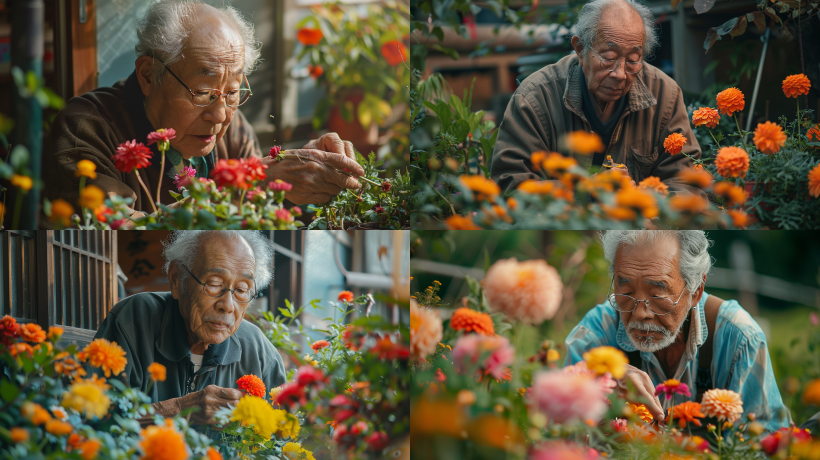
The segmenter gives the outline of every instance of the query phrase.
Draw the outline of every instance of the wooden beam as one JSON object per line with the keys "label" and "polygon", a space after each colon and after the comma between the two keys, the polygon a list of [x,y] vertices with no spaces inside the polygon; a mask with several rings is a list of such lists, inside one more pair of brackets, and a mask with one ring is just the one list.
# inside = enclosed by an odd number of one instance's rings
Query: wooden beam
{"label": "wooden beam", "polygon": [[[96,13],[96,0],[79,0],[71,2],[71,20],[72,28],[71,32],[72,42],[71,50],[72,60],[73,94],[70,96],[77,96],[95,89],[98,84]],[[82,15],[85,22],[81,22],[81,8],[84,4]]]}

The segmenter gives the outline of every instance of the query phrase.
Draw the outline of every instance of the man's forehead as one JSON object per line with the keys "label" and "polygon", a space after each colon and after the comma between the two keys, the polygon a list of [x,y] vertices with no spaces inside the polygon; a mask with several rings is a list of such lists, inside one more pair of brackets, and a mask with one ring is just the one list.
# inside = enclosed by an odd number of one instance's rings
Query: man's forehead
{"label": "man's forehead", "polygon": [[246,268],[240,269],[237,273],[237,271],[222,267],[216,266],[210,266],[205,268],[204,273],[207,274],[215,274],[228,276],[233,275],[239,276],[243,278],[252,279],[254,278],[253,267]]}

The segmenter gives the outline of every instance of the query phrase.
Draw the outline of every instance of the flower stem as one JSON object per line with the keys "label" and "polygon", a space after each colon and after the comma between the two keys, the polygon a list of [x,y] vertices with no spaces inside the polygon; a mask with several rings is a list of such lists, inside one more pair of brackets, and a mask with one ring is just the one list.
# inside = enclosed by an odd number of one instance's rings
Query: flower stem
{"label": "flower stem", "polygon": [[713,139],[718,147],[720,148],[720,144],[719,143],[714,136],[711,130],[712,129],[706,129],[709,131],[710,135]]}
{"label": "flower stem", "polygon": [[161,155],[161,161],[160,174],[157,188],[156,199],[156,203],[161,203],[160,196],[160,191],[163,178],[164,174],[165,156],[165,150],[160,149]]}
{"label": "flower stem", "polygon": [[739,123],[737,119],[737,115],[735,113],[734,115],[734,119],[735,119],[738,130],[739,133],[741,137],[741,141],[744,147],[744,149],[747,149],[748,148],[745,142],[745,138],[743,132],[740,127]]}
{"label": "flower stem", "polygon": [[22,200],[25,193],[23,193],[18,193],[17,195],[14,213],[13,221],[11,229],[19,229],[19,222],[22,206]]}
{"label": "flower stem", "polygon": [[247,191],[244,188],[241,194],[239,205],[240,216],[242,215],[243,205],[244,198]]}
{"label": "flower stem", "polygon": [[797,109],[797,125],[796,123],[797,131],[797,137],[801,136],[800,135],[800,120],[801,122],[800,116],[799,101],[799,97],[796,97]]}
{"label": "flower stem", "polygon": [[151,193],[141,178],[137,169],[135,167],[134,171],[140,184],[147,195],[152,208],[155,214],[157,212],[157,208],[152,199]]}

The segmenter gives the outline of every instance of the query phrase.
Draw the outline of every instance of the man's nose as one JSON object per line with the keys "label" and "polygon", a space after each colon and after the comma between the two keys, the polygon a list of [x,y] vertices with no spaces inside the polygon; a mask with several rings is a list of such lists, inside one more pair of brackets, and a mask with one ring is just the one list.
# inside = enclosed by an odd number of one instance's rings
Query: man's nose
{"label": "man's nose", "polygon": [[614,70],[610,72],[610,76],[618,80],[624,80],[627,75],[625,71],[625,61],[617,61],[616,66]]}
{"label": "man's nose", "polygon": [[215,305],[215,308],[217,311],[231,314],[235,311],[236,306],[235,301],[232,296],[232,293],[227,289],[224,294],[220,297],[218,299]]}
{"label": "man's nose", "polygon": [[636,308],[632,312],[632,319],[639,321],[645,319],[654,317],[654,314],[649,310],[644,301],[638,300]]}
{"label": "man's nose", "polygon": [[221,97],[216,102],[205,108],[202,114],[203,119],[212,123],[219,125],[223,124],[227,120],[228,110],[233,110],[226,105],[225,97]]}

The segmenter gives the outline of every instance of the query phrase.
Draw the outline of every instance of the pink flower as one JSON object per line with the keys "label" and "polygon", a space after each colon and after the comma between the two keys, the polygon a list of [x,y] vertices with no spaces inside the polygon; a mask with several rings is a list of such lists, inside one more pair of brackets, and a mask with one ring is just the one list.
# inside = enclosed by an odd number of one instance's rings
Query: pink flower
{"label": "pink flower", "polygon": [[144,168],[150,165],[150,160],[153,154],[146,146],[141,143],[136,143],[135,139],[120,144],[112,158],[114,159],[115,167],[120,171],[124,173],[129,173],[137,169]]}
{"label": "pink flower", "polygon": [[282,146],[278,145],[272,146],[269,152],[269,157],[274,158],[278,156],[282,149]]}
{"label": "pink flower", "polygon": [[[590,369],[584,361],[577,362],[578,363],[564,367],[561,371],[568,375],[582,375],[591,378],[596,378],[596,373]],[[605,394],[612,394],[617,383],[609,372],[607,372],[596,379]]]}
{"label": "pink flower", "polygon": [[207,178],[198,178],[198,179],[200,183],[207,184],[213,183],[215,182],[211,179]]}
{"label": "pink flower", "polygon": [[121,218],[123,219],[114,220],[110,225],[112,230],[116,230],[122,226],[127,220],[126,218]]}
{"label": "pink flower", "polygon": [[556,269],[550,266],[543,259],[536,259],[519,262],[514,258],[498,261],[490,267],[485,276],[484,282],[485,294],[493,311],[503,312],[509,319],[531,324],[540,324],[544,321],[552,318],[556,313],[561,303],[563,287],[561,279]]}
{"label": "pink flower", "polygon": [[162,128],[150,133],[147,137],[148,145],[151,145],[156,142],[166,142],[166,143],[175,138],[176,133],[174,129],[169,128],[165,129]]}
{"label": "pink flower", "polygon": [[380,214],[385,212],[385,209],[382,207],[378,205],[374,207],[373,210],[375,213]]}
{"label": "pink flower", "polygon": [[247,178],[245,164],[241,160],[233,159],[223,159],[218,161],[211,173],[211,177],[215,180],[220,188],[227,186],[237,188],[246,189],[250,188],[250,184],[246,180]]}
{"label": "pink flower", "polygon": [[820,325],[820,320],[818,317],[817,313],[812,312],[810,315],[810,320],[812,325],[816,327],[819,325]]}
{"label": "pink flower", "polygon": [[270,190],[275,192],[280,191],[284,191],[286,192],[292,190],[292,185],[279,179],[275,180],[270,182],[269,181],[268,186]]}
{"label": "pink flower", "polygon": [[533,406],[542,412],[551,420],[557,423],[565,423],[575,421],[600,420],[607,408],[605,393],[600,383],[594,379],[583,375],[569,375],[561,371],[541,371],[534,376],[532,386],[528,394],[528,400]]}
{"label": "pink flower", "polygon": [[247,200],[251,201],[258,196],[265,196],[265,192],[259,187],[254,188],[256,189],[252,189],[247,192],[245,196]]}
{"label": "pink flower", "polygon": [[628,427],[627,420],[625,419],[616,418],[616,419],[610,421],[610,426],[614,432],[628,432]]}
{"label": "pink flower", "polygon": [[192,179],[196,177],[196,170],[191,167],[185,166],[181,172],[174,177],[174,183],[179,191],[184,187],[188,187],[191,183]]}
{"label": "pink flower", "polygon": [[260,158],[253,156],[251,156],[240,160],[245,169],[245,174],[249,181],[264,180],[266,177],[265,169],[269,167],[262,163]]}
{"label": "pink flower", "polygon": [[667,400],[671,399],[673,394],[677,393],[685,396],[690,397],[691,395],[687,385],[675,379],[668,379],[668,380],[657,386],[655,390],[655,396],[659,396],[661,394],[665,394]]}
{"label": "pink flower", "polygon": [[275,217],[278,222],[282,222],[286,223],[293,222],[294,218],[290,211],[283,209],[277,209],[275,213]]}
{"label": "pink flower", "polygon": [[290,209],[290,210],[293,215],[298,217],[302,215],[302,209],[297,206],[295,206]]}
{"label": "pink flower", "polygon": [[589,460],[599,458],[597,451],[593,449],[588,448],[563,440],[550,440],[533,447],[527,458],[531,460]]}
{"label": "pink flower", "polygon": [[381,186],[384,192],[389,192],[392,186],[390,182],[387,180],[385,180],[382,184],[382,186]]}
{"label": "pink flower", "polygon": [[497,381],[510,379],[511,372],[508,366],[515,360],[515,349],[510,344],[508,339],[502,336],[489,336],[470,334],[459,338],[452,352],[453,362],[461,373],[475,365],[481,357],[486,356],[485,360],[478,364],[481,379],[485,376],[491,376]]}

